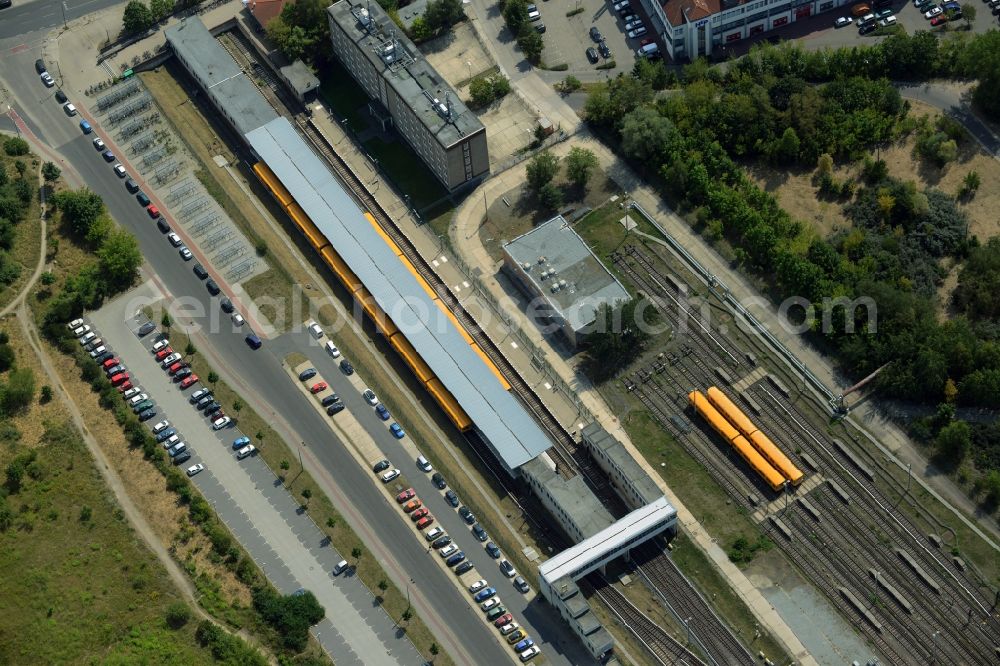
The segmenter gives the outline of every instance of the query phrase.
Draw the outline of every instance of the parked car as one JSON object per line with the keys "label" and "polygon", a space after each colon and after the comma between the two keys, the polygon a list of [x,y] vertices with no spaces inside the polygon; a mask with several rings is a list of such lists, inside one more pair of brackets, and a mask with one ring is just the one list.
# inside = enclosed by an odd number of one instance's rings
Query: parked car
{"label": "parked car", "polygon": [[391,464],[387,459],[383,459],[375,464],[373,467],[373,472],[377,473],[381,472],[389,468]]}
{"label": "parked car", "polygon": [[379,401],[375,393],[369,388],[365,388],[362,395],[366,402],[372,406],[376,406],[379,402]]}
{"label": "parked car", "polygon": [[321,406],[327,407],[335,403],[340,402],[340,397],[335,393],[324,397],[321,401]]}
{"label": "parked car", "polygon": [[527,4],[527,17],[530,22],[536,21],[540,20],[540,12],[535,4]]}
{"label": "parked car", "polygon": [[205,469],[205,465],[201,463],[197,463],[186,470],[187,476],[191,477],[199,473]]}
{"label": "parked car", "polygon": [[586,56],[588,60],[591,64],[595,64],[599,61],[599,57],[596,49],[592,47],[588,47],[585,52]]}
{"label": "parked car", "polygon": [[421,507],[412,512],[410,515],[411,520],[415,522],[416,521],[425,516],[429,515],[429,510],[425,507]]}
{"label": "parked car", "polygon": [[509,578],[513,578],[517,574],[516,570],[510,562],[506,559],[502,559],[499,564],[499,568],[504,575]]}
{"label": "parked car", "polygon": [[139,204],[145,208],[151,204],[151,201],[147,195],[141,191],[136,192],[136,198]]}
{"label": "parked car", "polygon": [[192,269],[195,274],[198,278],[202,280],[206,279],[209,275],[207,271],[199,262],[193,265]]}
{"label": "parked car", "polygon": [[510,622],[500,627],[500,631],[501,635],[506,636],[516,630],[520,628],[519,624],[516,622]]}
{"label": "parked car", "polygon": [[252,445],[248,445],[237,452],[237,459],[241,460],[247,457],[252,455],[256,452],[256,448]]}
{"label": "parked car", "polygon": [[120,178],[126,178],[128,174],[125,168],[120,163],[116,163],[113,168],[114,173]]}
{"label": "parked car", "polygon": [[221,290],[214,280],[210,279],[205,282],[207,291],[214,296],[218,295],[221,291]]}
{"label": "parked car", "polygon": [[487,611],[499,606],[500,605],[500,601],[497,597],[493,597],[480,604],[480,606],[483,611]]}
{"label": "parked car", "polygon": [[601,41],[597,48],[601,56],[606,59],[612,59],[612,53],[610,49],[607,45],[605,41]]}
{"label": "parked car", "polygon": [[384,405],[380,403],[376,406],[375,410],[377,415],[379,416],[381,420],[386,421],[390,419],[390,414],[388,410]]}
{"label": "parked car", "polygon": [[192,259],[193,255],[191,251],[185,246],[181,246],[179,249],[179,254],[184,261],[188,261]]}
{"label": "parked car", "polygon": [[627,35],[629,39],[633,39],[644,36],[646,34],[647,30],[645,26],[640,26],[634,30],[628,31]]}
{"label": "parked car", "polygon": [[314,377],[317,373],[315,368],[310,367],[305,369],[299,373],[298,377],[300,381],[304,382]]}
{"label": "parked car", "polygon": [[480,542],[486,542],[488,539],[488,535],[484,528],[478,523],[477,523],[472,526],[472,532]]}
{"label": "parked car", "polygon": [[475,566],[471,562],[467,560],[459,564],[454,570],[456,575],[461,575],[467,572],[472,570]]}
{"label": "parked car", "polygon": [[463,506],[459,510],[460,516],[464,519],[467,524],[471,525],[475,523],[476,521],[475,515],[467,507]]}
{"label": "parked car", "polygon": [[342,359],[340,363],[340,368],[344,374],[349,376],[354,374],[354,368],[352,364],[346,359]]}
{"label": "parked car", "polygon": [[156,434],[155,439],[157,443],[162,443],[177,434],[176,428],[168,428]]}
{"label": "parked car", "polygon": [[396,469],[392,469],[382,474],[380,477],[383,483],[389,483],[400,475],[400,470]]}
{"label": "parked car", "polygon": [[452,543],[450,538],[448,539],[447,544],[442,547],[436,544],[443,541],[444,537],[433,544],[435,548],[439,548],[439,554],[442,558],[446,558],[450,556],[454,553],[458,551],[458,546]]}
{"label": "parked car", "polygon": [[95,147],[98,151],[104,151],[106,148],[102,138],[98,137],[95,137],[92,142]]}
{"label": "parked car", "polygon": [[313,394],[317,394],[327,389],[328,385],[325,381],[317,382],[311,386],[310,391]]}
{"label": "parked car", "polygon": [[603,41],[603,37],[599,29],[595,26],[591,26],[589,30],[589,34],[591,39],[595,42],[599,43],[599,42]]}
{"label": "parked car", "polygon": [[212,425],[214,430],[220,430],[230,425],[231,421],[230,417],[224,416],[215,421]]}
{"label": "parked car", "polygon": [[307,326],[310,333],[314,339],[318,340],[324,337],[324,332],[320,326],[315,322],[310,322]]}
{"label": "parked car", "polygon": [[459,551],[448,558],[444,563],[449,567],[453,567],[460,563],[466,559],[465,553],[463,551]]}
{"label": "parked car", "polygon": [[50,88],[55,86],[55,82],[52,76],[47,72],[43,72],[40,76],[41,80],[46,87]]}
{"label": "parked car", "polygon": [[522,662],[526,662],[532,659],[540,653],[540,649],[536,646],[532,646],[519,654],[519,660]]}
{"label": "parked car", "polygon": [[405,432],[399,424],[394,422],[390,426],[390,430],[393,436],[398,439],[403,439],[405,436]]}
{"label": "parked car", "polygon": [[330,417],[344,410],[346,406],[341,402],[337,402],[327,407],[327,413]]}
{"label": "parked car", "polygon": [[523,577],[519,575],[515,578],[513,583],[516,589],[523,593],[528,593],[530,590],[530,586]]}
{"label": "parked car", "polygon": [[157,327],[151,322],[146,322],[139,328],[137,332],[139,337],[143,337],[154,331]]}
{"label": "parked car", "polygon": [[333,358],[337,358],[342,354],[337,347],[332,341],[328,340],[324,345],[324,347],[328,354]]}
{"label": "parked car", "polygon": [[237,438],[233,441],[232,446],[233,450],[238,450],[250,444],[251,442],[250,438],[244,435]]}
{"label": "parked car", "polygon": [[482,602],[496,595],[496,590],[492,587],[487,587],[475,593],[474,598],[476,602]]}
{"label": "parked car", "polygon": [[418,520],[415,525],[418,530],[423,530],[434,522],[434,517],[429,515]]}
{"label": "parked car", "polygon": [[851,18],[845,16],[841,16],[836,19],[834,24],[837,29],[853,24]]}
{"label": "parked car", "polygon": [[493,542],[488,542],[485,547],[486,552],[493,558],[497,559],[501,556],[501,552],[498,546]]}
{"label": "parked car", "polygon": [[137,417],[140,422],[144,422],[149,420],[155,417],[157,413],[154,409],[149,409],[137,415]]}
{"label": "parked car", "polygon": [[513,621],[513,617],[511,613],[506,613],[494,620],[494,626],[498,629]]}
{"label": "parked car", "polygon": [[422,455],[418,455],[415,462],[417,467],[424,472],[430,472],[433,468],[430,462]]}
{"label": "parked car", "polygon": [[[434,549],[448,549],[453,540],[449,535],[444,535],[437,539],[431,544]],[[447,554],[453,553],[455,548],[456,550],[458,546],[454,546],[454,549],[450,550]]]}
{"label": "parked car", "polygon": [[415,492],[413,488],[409,488],[399,493],[396,497],[396,501],[401,504],[415,497]]}
{"label": "parked car", "polygon": [[443,476],[440,472],[435,472],[432,476],[431,480],[434,485],[440,490],[446,489],[447,484]]}
{"label": "parked car", "polygon": [[408,501],[404,504],[402,508],[405,513],[409,513],[414,511],[418,509],[422,506],[422,501],[418,498],[413,498]]}
{"label": "parked car", "polygon": [[445,499],[451,506],[455,507],[459,507],[459,500],[457,495],[453,490],[448,490],[445,494]]}
{"label": "parked car", "polygon": [[474,582],[468,586],[468,591],[471,593],[475,593],[484,588],[487,587],[487,582],[485,579],[481,579]]}
{"label": "parked car", "polygon": [[424,535],[426,540],[433,541],[443,534],[444,534],[444,530],[440,527],[436,527],[429,531]]}
{"label": "parked car", "polygon": [[179,385],[182,390],[187,389],[199,380],[198,376],[193,373],[183,378]]}

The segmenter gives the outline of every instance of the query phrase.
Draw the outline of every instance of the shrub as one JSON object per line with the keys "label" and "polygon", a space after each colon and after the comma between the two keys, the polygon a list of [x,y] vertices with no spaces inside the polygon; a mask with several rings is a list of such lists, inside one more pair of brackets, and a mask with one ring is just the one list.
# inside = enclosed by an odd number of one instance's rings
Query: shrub
{"label": "shrub", "polygon": [[10,137],[5,140],[3,145],[5,153],[9,156],[23,156],[29,154],[29,146],[26,140],[19,137]]}
{"label": "shrub", "polygon": [[178,601],[171,604],[166,610],[165,619],[168,626],[173,629],[179,629],[187,624],[191,617],[191,611],[187,604],[180,601]]}

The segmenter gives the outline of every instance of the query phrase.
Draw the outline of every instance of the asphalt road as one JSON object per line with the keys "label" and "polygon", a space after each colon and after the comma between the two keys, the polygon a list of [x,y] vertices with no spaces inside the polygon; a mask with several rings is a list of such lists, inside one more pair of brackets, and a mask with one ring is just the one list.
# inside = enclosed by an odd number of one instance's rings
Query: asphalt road
{"label": "asphalt road", "polygon": [[[278,343],[266,340],[263,348],[255,352],[243,343],[246,328],[236,330],[190,269],[193,262],[184,262],[91,144],[94,135],[83,135],[78,126],[79,118],[68,118],[34,73],[35,49],[27,49],[6,57],[1,77],[15,96],[16,108],[33,132],[61,154],[87,181],[89,186],[103,198],[113,218],[134,233],[144,255],[161,288],[174,297],[187,296],[191,314],[204,327],[195,344],[203,349],[206,340],[211,346],[215,364],[225,375],[234,375],[237,390],[252,391],[251,404],[268,404],[275,418],[289,425],[328,473],[344,497],[348,498],[359,520],[372,527],[381,542],[379,550],[396,560],[396,568],[407,571],[438,616],[473,654],[451,654],[458,663],[510,664],[511,652],[478,610],[471,608],[450,577],[426,551],[425,545],[415,538],[394,504],[390,504],[372,482],[370,470],[360,468],[330,429],[326,421],[290,382],[280,360],[291,348],[306,352],[309,338],[304,332],[283,337]],[[541,628],[545,637],[554,637],[555,643],[538,642],[547,658],[554,664],[578,664],[592,662],[564,624],[550,616],[551,610],[536,601],[526,608],[524,599],[505,581],[466,526],[463,548],[488,580],[506,583],[498,587],[505,602],[529,625]],[[372,412],[369,427],[379,446],[391,453],[398,445]],[[437,497],[440,506],[433,509],[450,532],[463,529],[457,515],[447,513],[443,498]],[[429,480],[411,472],[407,475],[427,489],[417,488],[422,496],[431,496]],[[361,398],[346,391],[349,409],[361,409]],[[117,153],[121,152],[110,141],[108,145]],[[402,454],[393,456],[403,462]]]}
{"label": "asphalt road", "polygon": [[36,31],[46,30],[63,24],[64,20],[68,21],[119,3],[122,0],[30,0],[26,2],[22,0],[13,0],[13,6],[0,11],[0,39],[12,38],[27,35]]}

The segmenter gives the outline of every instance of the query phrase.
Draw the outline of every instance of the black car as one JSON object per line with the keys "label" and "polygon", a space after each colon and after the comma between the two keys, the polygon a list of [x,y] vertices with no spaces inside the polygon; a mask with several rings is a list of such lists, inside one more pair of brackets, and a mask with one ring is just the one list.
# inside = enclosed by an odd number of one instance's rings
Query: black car
{"label": "black car", "polygon": [[432,477],[432,483],[439,489],[444,489],[448,486],[443,476],[440,472],[435,472]]}
{"label": "black car", "polygon": [[865,35],[877,29],[877,23],[869,23],[861,26],[858,31],[860,35]]}
{"label": "black car", "polygon": [[390,462],[384,458],[373,466],[373,471],[376,473],[386,470],[390,467]]}
{"label": "black car", "polygon": [[101,354],[94,359],[98,364],[102,363],[106,360],[114,356],[113,352],[107,351]]}
{"label": "black car", "polygon": [[156,416],[157,412],[153,409],[149,409],[139,414],[138,415],[138,420],[142,422],[147,421]]}
{"label": "black car", "polygon": [[225,313],[230,314],[234,311],[234,307],[231,301],[227,298],[223,298],[220,302],[220,307]]}
{"label": "black car", "polygon": [[213,400],[203,405],[199,404],[199,408],[205,413],[207,414],[211,413],[221,407],[220,403]]}
{"label": "black car", "polygon": [[586,56],[588,60],[591,64],[595,64],[599,61],[599,57],[597,51],[592,47],[588,47],[586,50]]}
{"label": "black car", "polygon": [[192,374],[192,368],[186,367],[179,370],[175,375],[173,379],[174,383],[179,382]]}
{"label": "black car", "polygon": [[475,523],[476,519],[473,513],[467,507],[463,506],[459,510],[460,516],[464,519],[467,524],[471,525]]}
{"label": "black car", "polygon": [[206,283],[206,288],[210,294],[214,296],[220,294],[221,290],[217,284],[212,279],[208,279]]}
{"label": "black car", "polygon": [[157,226],[162,233],[169,233],[171,230],[171,228],[164,218],[161,217],[157,219]]}
{"label": "black car", "polygon": [[602,34],[596,26],[591,26],[589,31],[590,37],[594,42],[602,42],[603,38]]}
{"label": "black car", "polygon": [[149,206],[151,203],[149,197],[144,193],[139,190],[136,194],[136,198],[140,205],[144,207]]}
{"label": "black car", "polygon": [[439,538],[432,543],[432,547],[435,549],[440,549],[452,543],[452,538],[446,535]]}
{"label": "black car", "polygon": [[345,375],[350,375],[354,374],[354,369],[352,364],[346,359],[342,359],[340,363],[340,367],[342,371],[343,371]]}
{"label": "black car", "polygon": [[490,542],[486,544],[485,548],[487,552],[492,558],[496,559],[501,556],[501,552],[498,546],[494,542]]}
{"label": "black car", "polygon": [[485,542],[489,538],[485,530],[480,524],[476,523],[472,528],[472,531],[476,537],[480,542]]}
{"label": "black car", "polygon": [[314,377],[317,373],[316,369],[311,367],[306,369],[299,373],[298,377],[300,381],[306,381]]}
{"label": "black car", "polygon": [[547,29],[544,23],[539,23],[534,24],[534,28],[536,32],[540,33],[544,33],[548,30]]}
{"label": "black car", "polygon": [[125,180],[125,186],[128,192],[133,193],[137,192],[139,190],[139,186],[133,179],[129,178]]}
{"label": "black car", "polygon": [[457,575],[461,575],[469,571],[475,567],[470,561],[465,561],[458,565],[454,570]]}
{"label": "black car", "polygon": [[137,332],[140,337],[143,337],[155,330],[156,326],[151,322],[147,322],[139,328]]}
{"label": "black car", "polygon": [[196,263],[193,267],[193,271],[198,278],[204,281],[209,275],[207,271],[200,263]]}
{"label": "black car", "polygon": [[173,465],[179,465],[191,459],[191,455],[188,451],[184,451],[176,456],[171,461]]}
{"label": "black car", "polygon": [[452,567],[458,564],[466,559],[466,555],[463,551],[459,551],[447,558],[446,562],[445,562],[447,566]]}
{"label": "black car", "polygon": [[610,59],[612,57],[612,53],[606,42],[602,40],[598,47],[600,55],[606,59]]}
{"label": "black car", "polygon": [[342,402],[337,402],[327,407],[327,415],[332,416],[344,410],[346,408]]}
{"label": "black car", "polygon": [[457,495],[453,490],[448,490],[445,494],[445,499],[451,506],[455,507],[459,507],[459,500]]}
{"label": "black car", "polygon": [[321,406],[326,407],[334,404],[340,402],[340,398],[338,394],[333,394],[323,398],[321,402]]}
{"label": "black car", "polygon": [[176,428],[169,428],[163,431],[162,431],[155,436],[156,443],[161,443],[165,441],[177,433]]}
{"label": "black car", "polygon": [[46,67],[42,59],[37,59],[35,62],[36,73],[40,74],[46,71]]}
{"label": "black car", "polygon": [[209,405],[209,408],[206,409],[204,413],[206,416],[212,420],[215,420],[217,411],[218,413],[223,407],[217,403],[213,403],[213,405]]}
{"label": "black car", "polygon": [[68,100],[67,94],[60,90],[55,91],[55,99],[61,104],[65,104]]}

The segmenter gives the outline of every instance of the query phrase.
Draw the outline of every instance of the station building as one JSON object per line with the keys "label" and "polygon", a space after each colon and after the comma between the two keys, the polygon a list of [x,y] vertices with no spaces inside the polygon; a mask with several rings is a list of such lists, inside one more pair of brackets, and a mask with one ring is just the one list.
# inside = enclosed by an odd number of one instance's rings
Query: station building
{"label": "station building", "polygon": [[591,456],[606,475],[615,491],[631,509],[637,509],[653,502],[663,496],[662,490],[621,443],[598,424],[593,422],[581,430],[582,441]]}
{"label": "station building", "polygon": [[536,314],[556,325],[572,345],[580,344],[595,321],[597,309],[604,304],[610,305],[630,299],[628,292],[610,272],[576,232],[565,218],[558,216],[503,244],[504,270],[512,277],[515,284],[532,300],[529,314]]}
{"label": "station building", "polygon": [[835,8],[853,4],[843,0],[671,0],[639,0],[653,24],[653,29],[669,57],[675,61],[690,61],[702,56],[710,56],[722,46],[731,45],[753,36]]}
{"label": "station building", "polygon": [[490,170],[486,131],[479,118],[466,107],[458,94],[422,56],[419,51],[376,2],[360,2],[356,0],[340,0],[327,9],[334,55],[372,100],[368,107],[375,117],[382,120],[384,129],[395,128],[449,192],[473,185]]}

